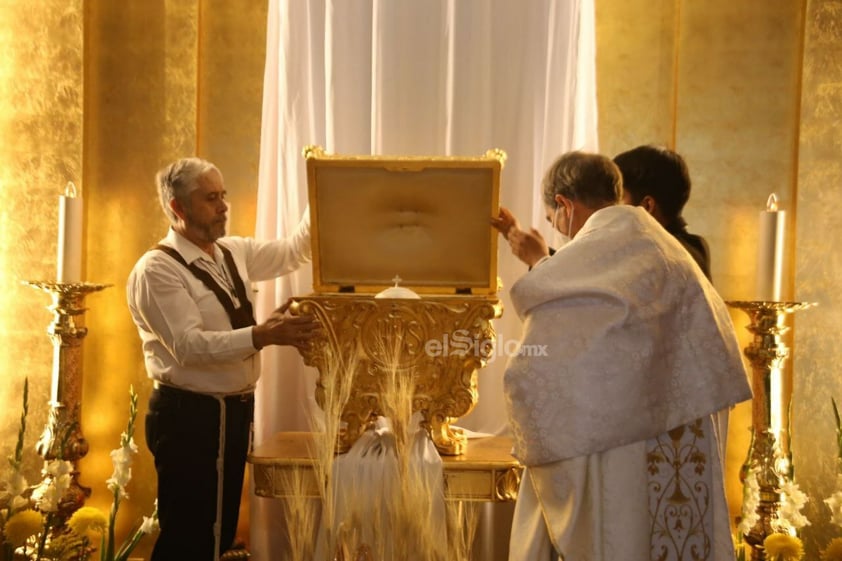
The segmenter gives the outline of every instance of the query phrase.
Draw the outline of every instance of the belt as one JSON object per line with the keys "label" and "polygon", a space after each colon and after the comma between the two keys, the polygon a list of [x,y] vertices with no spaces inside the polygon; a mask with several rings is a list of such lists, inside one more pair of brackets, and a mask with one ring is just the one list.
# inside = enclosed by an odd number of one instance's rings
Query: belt
{"label": "belt", "polygon": [[254,401],[254,391],[250,390],[234,393],[205,393],[184,389],[154,381],[153,389],[164,395],[168,395],[178,396],[183,399],[201,400],[203,401],[210,400],[217,401],[223,398],[226,403],[241,402],[245,403]]}

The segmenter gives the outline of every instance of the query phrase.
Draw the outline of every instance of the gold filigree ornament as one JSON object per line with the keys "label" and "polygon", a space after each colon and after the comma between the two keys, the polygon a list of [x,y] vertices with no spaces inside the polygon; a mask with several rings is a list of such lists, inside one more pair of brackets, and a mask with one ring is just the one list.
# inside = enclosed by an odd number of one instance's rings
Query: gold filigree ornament
{"label": "gold filigree ornament", "polygon": [[307,348],[301,351],[305,364],[317,368],[320,373],[315,399],[322,406],[325,401],[325,389],[321,379],[331,366],[329,357],[354,357],[354,383],[341,417],[344,427],[337,446],[339,452],[347,451],[374,418],[383,414],[382,397],[386,373],[394,366],[384,349],[397,349],[399,358],[397,369],[414,375],[413,412],[419,412],[438,450],[445,454],[462,454],[467,440],[460,430],[450,425],[454,420],[469,413],[477,402],[476,370],[482,367],[493,354],[495,334],[491,320],[500,314],[499,300],[470,297],[429,297],[419,300],[373,299],[324,295],[296,299],[290,309],[293,314],[314,314],[324,328]]}

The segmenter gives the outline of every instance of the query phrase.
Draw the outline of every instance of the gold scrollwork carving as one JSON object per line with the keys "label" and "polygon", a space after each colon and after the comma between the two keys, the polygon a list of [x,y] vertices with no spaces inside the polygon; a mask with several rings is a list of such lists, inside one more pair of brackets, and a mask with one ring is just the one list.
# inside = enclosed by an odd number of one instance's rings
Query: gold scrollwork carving
{"label": "gold scrollwork carving", "polygon": [[351,395],[340,416],[345,428],[337,445],[338,451],[346,451],[363,432],[371,419],[384,412],[384,375],[392,368],[412,377],[414,392],[412,402],[413,412],[420,412],[438,450],[443,454],[458,455],[465,451],[466,439],[462,432],[451,426],[452,422],[471,411],[477,400],[476,370],[484,366],[493,353],[496,337],[491,320],[501,315],[501,303],[495,298],[485,298],[453,296],[431,297],[417,300],[379,299],[365,296],[316,295],[296,299],[291,309],[292,314],[312,313],[324,328],[309,347],[300,351],[306,365],[315,367],[320,373],[315,399],[323,408],[325,401],[324,377],[337,359],[353,372],[345,372],[345,378],[352,381]]}
{"label": "gold scrollwork carving", "polygon": [[486,154],[486,158],[491,159],[495,159],[500,162],[501,168],[504,167],[505,163],[507,159],[507,154],[504,150],[497,148],[487,150]]}
{"label": "gold scrollwork carving", "polygon": [[513,502],[516,500],[520,486],[523,468],[519,467],[512,467],[497,474],[495,485],[496,500],[500,501]]}

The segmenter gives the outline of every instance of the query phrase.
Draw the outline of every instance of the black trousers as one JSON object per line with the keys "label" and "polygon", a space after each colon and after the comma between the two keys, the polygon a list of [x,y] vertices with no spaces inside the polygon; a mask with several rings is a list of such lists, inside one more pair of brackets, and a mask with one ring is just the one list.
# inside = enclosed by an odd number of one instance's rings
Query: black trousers
{"label": "black trousers", "polygon": [[[160,530],[150,561],[171,561],[182,560],[209,561],[214,559],[214,527],[217,511],[217,461],[219,453],[220,402],[213,397],[164,386],[152,391],[146,421],[146,442],[154,457],[158,480],[158,513]],[[225,397],[225,426],[220,554],[232,547],[235,538],[251,424],[253,420],[254,404],[253,394]]]}

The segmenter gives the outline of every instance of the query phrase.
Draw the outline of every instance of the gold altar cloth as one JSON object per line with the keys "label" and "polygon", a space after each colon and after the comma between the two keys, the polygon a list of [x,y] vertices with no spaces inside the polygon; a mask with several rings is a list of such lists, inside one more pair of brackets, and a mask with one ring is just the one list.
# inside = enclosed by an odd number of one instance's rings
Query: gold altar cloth
{"label": "gold altar cloth", "polygon": [[[510,454],[512,443],[509,437],[486,437],[473,439],[465,453],[458,456],[442,455],[446,500],[494,502],[515,501],[523,467]],[[318,435],[308,432],[280,432],[266,442],[254,448],[248,458],[253,467],[253,477],[256,495],[271,498],[282,498],[292,495],[287,482],[294,480],[289,476],[296,468],[305,470],[305,488],[309,496],[315,498],[320,497],[314,471],[315,460],[313,452],[316,448],[315,439]]]}

